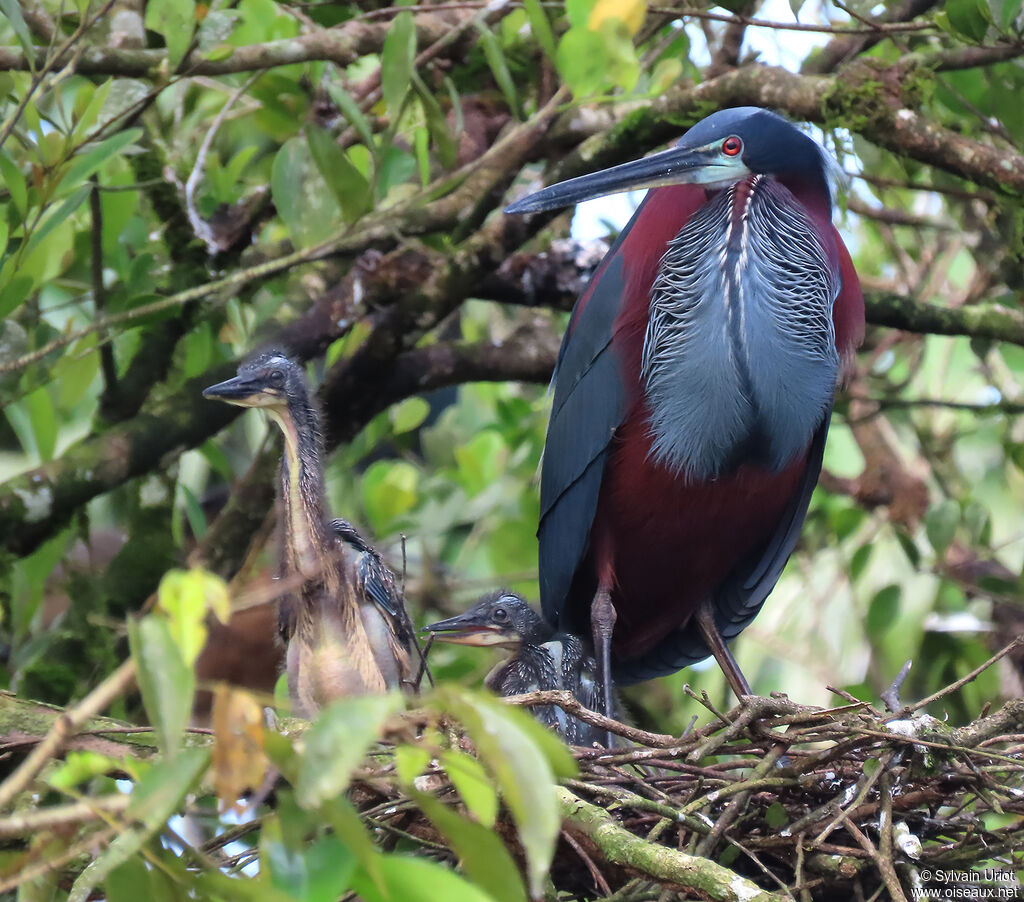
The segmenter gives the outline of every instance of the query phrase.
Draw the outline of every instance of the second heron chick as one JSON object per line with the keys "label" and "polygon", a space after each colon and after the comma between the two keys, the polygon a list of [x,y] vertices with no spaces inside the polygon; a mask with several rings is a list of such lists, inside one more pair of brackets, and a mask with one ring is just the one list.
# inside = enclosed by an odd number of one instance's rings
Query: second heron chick
{"label": "second heron chick", "polygon": [[[580,638],[568,632],[557,633],[518,593],[499,591],[483,598],[461,615],[431,624],[424,628],[437,640],[456,644],[504,648],[512,655],[500,663],[485,677],[485,686],[502,696],[518,695],[538,690],[568,690],[588,709],[599,712],[604,710],[604,700],[600,682],[596,678],[596,662],[586,651]],[[539,706],[532,709],[535,717],[542,723],[556,730],[568,744],[586,746],[606,740],[604,732],[568,714],[556,706]]]}
{"label": "second heron chick", "polygon": [[285,448],[280,467],[278,493],[279,577],[299,584],[281,599],[280,616],[281,632],[287,646],[286,669],[294,714],[307,717],[335,698],[377,692],[414,683],[417,668],[413,660],[416,642],[399,594],[390,596],[389,604],[379,603],[372,592],[356,591],[362,584],[344,540],[327,518],[324,488],[321,419],[301,366],[277,350],[260,354],[240,366],[236,377],[203,390],[204,396],[240,406],[263,408],[283,432]]}

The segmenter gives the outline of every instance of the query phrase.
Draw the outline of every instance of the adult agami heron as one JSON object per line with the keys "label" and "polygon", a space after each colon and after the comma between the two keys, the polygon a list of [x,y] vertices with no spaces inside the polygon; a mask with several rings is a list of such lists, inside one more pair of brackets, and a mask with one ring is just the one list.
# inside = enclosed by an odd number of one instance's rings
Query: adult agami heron
{"label": "adult agami heron", "polygon": [[236,377],[203,390],[204,396],[240,406],[263,408],[283,432],[285,449],[281,462],[278,495],[278,527],[281,549],[279,577],[297,581],[299,588],[282,599],[280,611],[281,632],[287,646],[286,667],[293,711],[300,716],[309,716],[334,698],[369,693],[414,683],[416,670],[412,659],[416,641],[400,595],[389,591],[381,595],[367,588],[363,571],[355,566],[345,550],[353,536],[327,520],[324,492],[320,416],[300,366],[278,351],[258,355],[241,366]]}
{"label": "adult agami heron", "polygon": [[573,312],[557,365],[541,482],[540,581],[544,614],[562,629],[585,630],[589,619],[604,676],[628,683],[664,675],[714,654],[737,696],[751,691],[726,644],[752,620],[777,581],[796,543],[819,472],[837,380],[864,332],[863,298],[849,255],[832,223],[831,160],[815,141],[779,115],[755,107],[722,110],[700,121],[669,151],[547,188],[508,207],[513,214],[544,210],[623,190],[654,186],[603,261]]}

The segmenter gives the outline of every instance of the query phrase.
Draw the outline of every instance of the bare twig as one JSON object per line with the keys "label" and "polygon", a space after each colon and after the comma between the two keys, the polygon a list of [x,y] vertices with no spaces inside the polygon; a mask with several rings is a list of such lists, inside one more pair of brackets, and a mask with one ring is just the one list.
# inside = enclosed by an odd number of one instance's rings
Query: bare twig
{"label": "bare twig", "polygon": [[916,711],[957,691],[975,679],[982,673],[1012,651],[1024,644],[1024,636],[1018,636],[1014,640],[972,671],[945,688],[919,701],[910,707],[910,711]]}

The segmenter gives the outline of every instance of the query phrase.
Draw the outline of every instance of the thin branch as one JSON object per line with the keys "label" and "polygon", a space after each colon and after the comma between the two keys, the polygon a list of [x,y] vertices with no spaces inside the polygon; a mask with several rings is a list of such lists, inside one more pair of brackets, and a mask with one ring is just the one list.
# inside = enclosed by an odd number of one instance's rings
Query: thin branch
{"label": "thin branch", "polygon": [[127,808],[132,797],[123,793],[104,797],[88,799],[66,805],[54,806],[12,815],[0,820],[0,839],[5,840],[25,836],[32,836],[41,831],[80,825],[113,814],[122,814]]}
{"label": "thin branch", "polygon": [[[831,41],[818,53],[811,56],[803,65],[802,72],[809,74],[824,74],[834,71],[838,66],[869,49],[886,36],[886,28],[895,24],[907,28],[906,23],[936,6],[937,0],[899,0],[884,11],[873,24],[867,35],[858,35],[850,34],[838,36]],[[926,23],[930,28],[933,23]]]}
{"label": "thin branch", "polygon": [[964,686],[971,682],[987,669],[1011,652],[1024,645],[1024,635],[1017,637],[1011,642],[979,666],[950,685],[910,706],[909,710],[915,711],[958,691]]}
{"label": "thin branch", "polygon": [[[298,63],[328,61],[345,68],[363,55],[380,52],[390,23],[371,23],[354,19],[339,26],[289,38],[234,48],[231,56],[211,59],[195,49],[181,63],[178,72],[183,77],[213,76],[262,70]],[[71,67],[71,71],[84,75],[102,75],[159,80],[165,75],[168,54],[163,50],[93,47],[86,48],[73,58],[69,58],[67,42],[52,58],[49,68],[59,65]],[[451,18],[429,13],[416,17],[417,41],[422,45],[432,44],[452,29]],[[30,61],[21,49],[3,46],[0,50],[0,71],[26,71],[30,69]],[[109,0],[99,12],[104,13],[113,1]],[[41,65],[45,62],[41,57],[35,63]]]}
{"label": "thin branch", "polygon": [[207,222],[201,217],[195,203],[195,194],[202,179],[207,155],[215,137],[230,110],[241,97],[252,88],[256,81],[262,76],[263,72],[256,72],[247,79],[228,97],[211,124],[204,137],[196,156],[196,160],[185,185],[185,205],[187,216],[195,234],[206,244],[208,252],[211,256],[222,250],[221,244]]}

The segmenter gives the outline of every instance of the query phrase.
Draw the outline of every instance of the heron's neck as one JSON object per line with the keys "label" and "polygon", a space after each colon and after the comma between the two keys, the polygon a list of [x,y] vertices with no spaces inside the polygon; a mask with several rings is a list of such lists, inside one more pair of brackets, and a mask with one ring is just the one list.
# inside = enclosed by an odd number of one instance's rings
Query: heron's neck
{"label": "heron's neck", "polygon": [[281,428],[286,443],[280,473],[280,491],[284,518],[284,557],[289,570],[296,571],[309,580],[321,576],[330,579],[330,569],[322,557],[323,550],[328,546],[325,522],[325,506],[322,466],[322,448],[319,427],[319,416],[309,403],[293,403],[286,409],[270,409],[269,413]]}

